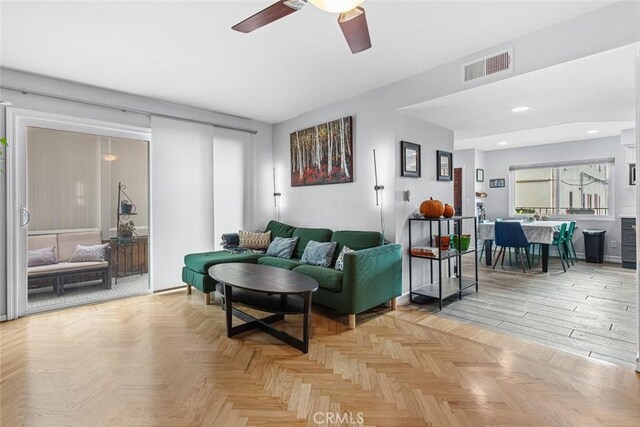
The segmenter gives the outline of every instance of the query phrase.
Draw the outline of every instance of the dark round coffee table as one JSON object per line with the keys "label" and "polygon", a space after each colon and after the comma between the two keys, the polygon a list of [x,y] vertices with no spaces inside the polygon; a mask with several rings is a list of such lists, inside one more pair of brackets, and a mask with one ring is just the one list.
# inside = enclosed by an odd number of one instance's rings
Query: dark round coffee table
{"label": "dark round coffee table", "polygon": [[[215,289],[223,295],[223,308],[226,313],[227,337],[231,337],[257,328],[306,353],[308,349],[310,330],[311,293],[318,289],[317,281],[305,275],[286,269],[262,265],[243,263],[227,263],[213,266],[208,270],[209,275],[218,282]],[[273,327],[271,323],[283,320],[286,314],[304,314],[303,339],[301,340]],[[235,302],[240,303],[249,307],[274,314],[258,319],[231,306]],[[232,327],[232,315],[247,323]]]}

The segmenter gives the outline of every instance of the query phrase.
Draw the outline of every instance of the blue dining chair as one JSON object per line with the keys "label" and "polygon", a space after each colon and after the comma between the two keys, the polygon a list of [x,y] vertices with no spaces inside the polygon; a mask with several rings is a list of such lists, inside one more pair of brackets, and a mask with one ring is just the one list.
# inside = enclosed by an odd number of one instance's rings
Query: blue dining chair
{"label": "blue dining chair", "polygon": [[[529,259],[528,249],[530,244],[524,233],[520,222],[505,222],[501,221],[495,223],[495,239],[496,245],[500,247],[500,249],[493,265],[494,270],[499,260],[502,255],[502,260],[501,265],[504,265],[505,249],[515,248],[517,250],[524,250],[528,263]],[[521,265],[524,273],[526,274],[524,259],[525,257],[520,254]]]}

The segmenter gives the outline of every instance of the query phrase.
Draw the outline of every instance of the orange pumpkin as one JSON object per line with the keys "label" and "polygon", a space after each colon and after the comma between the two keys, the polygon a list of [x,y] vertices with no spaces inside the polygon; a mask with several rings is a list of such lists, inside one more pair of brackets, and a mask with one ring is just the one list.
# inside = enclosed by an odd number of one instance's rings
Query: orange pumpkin
{"label": "orange pumpkin", "polygon": [[444,212],[444,207],[441,201],[431,198],[422,202],[420,206],[420,211],[423,216],[427,218],[438,218],[442,216]]}
{"label": "orange pumpkin", "polygon": [[451,205],[445,204],[444,206],[444,210],[443,215],[445,218],[449,218],[453,217],[455,213],[454,209]]}

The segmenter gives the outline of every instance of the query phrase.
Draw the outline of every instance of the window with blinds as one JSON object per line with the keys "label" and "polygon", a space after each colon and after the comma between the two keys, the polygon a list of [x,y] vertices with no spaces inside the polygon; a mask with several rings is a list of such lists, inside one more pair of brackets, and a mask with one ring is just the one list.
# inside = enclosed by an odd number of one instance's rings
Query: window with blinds
{"label": "window with blinds", "polygon": [[610,182],[614,164],[612,158],[598,161],[560,163],[522,167],[512,167],[511,171],[514,183],[513,202],[515,214],[526,215],[557,216],[570,215],[601,216],[607,216],[611,214],[611,187]]}

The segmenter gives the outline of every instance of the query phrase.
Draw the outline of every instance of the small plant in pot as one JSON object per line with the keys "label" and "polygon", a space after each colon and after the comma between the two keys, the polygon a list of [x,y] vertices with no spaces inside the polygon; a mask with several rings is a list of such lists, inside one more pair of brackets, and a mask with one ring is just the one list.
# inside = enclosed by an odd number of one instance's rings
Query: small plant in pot
{"label": "small plant in pot", "polygon": [[135,225],[133,221],[124,222],[119,224],[117,230],[117,237],[119,242],[124,243],[128,242],[133,239],[134,234],[135,230]]}
{"label": "small plant in pot", "polygon": [[126,199],[121,201],[121,213],[126,215],[127,214],[132,214],[133,204],[126,200]]}

